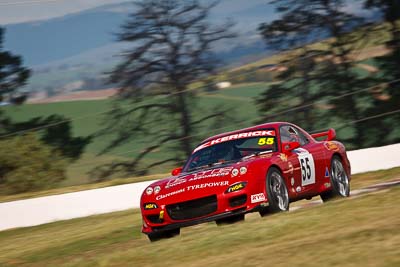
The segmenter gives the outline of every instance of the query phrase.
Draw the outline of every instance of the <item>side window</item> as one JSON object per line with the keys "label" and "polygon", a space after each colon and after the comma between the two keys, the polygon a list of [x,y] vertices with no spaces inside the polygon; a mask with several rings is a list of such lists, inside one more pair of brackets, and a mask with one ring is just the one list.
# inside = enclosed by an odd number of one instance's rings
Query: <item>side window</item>
{"label": "side window", "polygon": [[302,146],[308,143],[309,141],[303,133],[298,129],[292,126],[288,125],[283,125],[285,126],[281,126],[280,131],[281,138],[281,142],[292,142],[296,141],[300,143],[301,147]]}
{"label": "side window", "polygon": [[297,129],[298,134],[300,139],[300,145],[302,146],[308,144],[309,142],[308,138],[303,134],[303,132]]}
{"label": "side window", "polygon": [[282,126],[280,129],[280,136],[282,144],[284,142],[289,142],[291,141],[291,137],[289,132],[288,130],[288,126]]}

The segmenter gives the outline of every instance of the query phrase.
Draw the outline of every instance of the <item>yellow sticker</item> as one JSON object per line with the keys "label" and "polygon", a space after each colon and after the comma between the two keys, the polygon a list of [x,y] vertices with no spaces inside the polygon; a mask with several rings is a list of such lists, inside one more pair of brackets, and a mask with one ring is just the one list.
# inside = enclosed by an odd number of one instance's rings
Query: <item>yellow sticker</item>
{"label": "yellow sticker", "polygon": [[260,138],[258,141],[258,145],[261,146],[266,145],[270,145],[274,144],[274,138],[272,137],[268,137],[270,138],[262,137],[264,138]]}
{"label": "yellow sticker", "polygon": [[149,203],[145,205],[145,209],[153,209],[157,208],[156,204],[150,203]]}

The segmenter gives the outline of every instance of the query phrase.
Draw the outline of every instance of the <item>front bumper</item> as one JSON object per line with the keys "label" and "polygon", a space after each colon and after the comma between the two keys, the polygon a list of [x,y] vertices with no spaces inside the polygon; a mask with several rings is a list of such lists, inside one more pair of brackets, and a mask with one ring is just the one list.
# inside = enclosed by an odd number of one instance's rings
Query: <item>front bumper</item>
{"label": "front bumper", "polygon": [[[169,204],[159,205],[157,209],[149,210],[142,210],[143,222],[142,232],[146,234],[174,229],[217,220],[236,215],[257,211],[259,210],[261,206],[267,206],[267,201],[266,197],[263,201],[254,202],[251,196],[254,195],[254,191],[250,187],[243,190],[231,193],[221,192],[220,194],[204,196],[192,200],[182,201]],[[209,201],[202,201],[209,198]],[[258,195],[261,193],[257,190]]]}
{"label": "front bumper", "polygon": [[201,218],[191,220],[182,222],[172,223],[168,224],[164,226],[151,227],[151,231],[146,231],[146,227],[142,229],[142,233],[146,234],[150,234],[156,232],[161,232],[174,229],[191,226],[202,223],[215,221],[221,219],[227,218],[232,216],[244,214],[258,211],[264,206],[258,205],[257,206],[251,209],[247,210],[245,207],[230,211]]}

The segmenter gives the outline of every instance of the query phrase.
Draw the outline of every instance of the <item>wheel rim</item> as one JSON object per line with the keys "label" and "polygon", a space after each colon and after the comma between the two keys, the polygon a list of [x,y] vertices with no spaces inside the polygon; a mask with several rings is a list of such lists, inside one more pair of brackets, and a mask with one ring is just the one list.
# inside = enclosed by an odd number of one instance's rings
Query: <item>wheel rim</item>
{"label": "wheel rim", "polygon": [[349,182],[348,177],[341,162],[339,160],[335,159],[332,163],[331,172],[332,180],[340,195],[343,196],[348,196],[349,192]]}
{"label": "wheel rim", "polygon": [[287,210],[288,204],[288,193],[285,185],[282,178],[278,173],[275,172],[271,174],[270,185],[270,191],[272,192],[272,196],[275,201],[277,204],[280,210]]}

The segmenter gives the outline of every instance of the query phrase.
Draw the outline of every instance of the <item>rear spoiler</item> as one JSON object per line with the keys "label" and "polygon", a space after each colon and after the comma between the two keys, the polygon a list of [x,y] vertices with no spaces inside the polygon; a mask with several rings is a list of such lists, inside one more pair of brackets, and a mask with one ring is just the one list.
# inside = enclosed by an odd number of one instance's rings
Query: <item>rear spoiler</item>
{"label": "rear spoiler", "polygon": [[330,129],[323,131],[314,132],[310,133],[313,138],[317,138],[325,136],[328,137],[324,140],[327,141],[334,140],[336,137],[336,133],[334,129],[332,128],[330,128]]}

